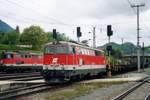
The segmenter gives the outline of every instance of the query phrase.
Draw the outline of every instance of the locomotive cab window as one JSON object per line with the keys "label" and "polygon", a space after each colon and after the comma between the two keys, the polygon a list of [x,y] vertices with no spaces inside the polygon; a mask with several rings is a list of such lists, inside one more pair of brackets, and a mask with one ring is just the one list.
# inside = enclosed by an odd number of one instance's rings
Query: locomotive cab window
{"label": "locomotive cab window", "polygon": [[54,53],[57,53],[62,54],[60,53],[64,54],[62,53],[67,53],[66,47],[62,46],[59,46],[55,48],[56,52]]}
{"label": "locomotive cab window", "polygon": [[54,52],[55,51],[53,46],[49,46],[45,47],[45,53],[48,53],[53,54]]}
{"label": "locomotive cab window", "polygon": [[13,58],[13,54],[4,54],[4,58],[9,58],[7,59]]}

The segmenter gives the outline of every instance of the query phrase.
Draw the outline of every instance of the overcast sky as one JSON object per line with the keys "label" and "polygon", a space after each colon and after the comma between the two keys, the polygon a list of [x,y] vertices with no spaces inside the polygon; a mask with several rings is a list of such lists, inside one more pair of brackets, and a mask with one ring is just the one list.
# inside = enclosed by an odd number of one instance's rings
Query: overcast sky
{"label": "overcast sky", "polygon": [[[136,44],[137,41],[136,36],[137,38],[136,29],[136,10],[135,8],[131,8],[129,2],[132,4],[145,3],[145,7],[141,7],[140,10],[140,37],[141,35],[140,43],[145,42],[145,45],[150,45],[150,0],[0,0],[0,19],[6,22],[10,25],[15,28],[17,24],[18,25],[19,25],[22,31],[25,27],[29,27],[31,25],[38,25],[42,27],[45,31],[52,31],[53,28],[56,28],[58,32],[64,33],[71,38],[75,40],[77,40],[76,35],[76,27],[80,25],[83,35],[80,40],[90,39],[92,39],[92,33],[88,33],[92,31],[92,27],[96,26],[96,45],[99,46],[104,44],[108,42],[106,32],[106,28],[109,23],[110,25],[111,23],[114,34],[111,38],[111,42],[116,42],[121,44],[121,38],[124,38],[124,42],[131,42],[135,44]],[[90,45],[92,45],[92,41],[90,40]]]}

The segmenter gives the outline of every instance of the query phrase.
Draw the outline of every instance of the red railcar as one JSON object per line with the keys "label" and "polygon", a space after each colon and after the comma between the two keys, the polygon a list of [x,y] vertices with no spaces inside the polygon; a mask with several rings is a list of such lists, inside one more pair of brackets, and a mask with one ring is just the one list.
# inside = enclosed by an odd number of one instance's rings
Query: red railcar
{"label": "red railcar", "polygon": [[35,70],[33,71],[38,71],[42,69],[43,61],[43,56],[38,54],[25,51],[18,51],[16,52],[2,52],[0,60],[0,70],[4,72],[11,72],[15,71],[16,72],[28,71]]}
{"label": "red railcar", "polygon": [[67,80],[84,77],[87,76],[96,75],[102,73],[106,71],[106,63],[104,53],[102,50],[94,49],[80,44],[69,42],[65,42],[61,41],[59,42],[54,42],[48,43],[45,45],[44,52],[44,56],[43,75],[45,79],[49,81],[52,80]]}

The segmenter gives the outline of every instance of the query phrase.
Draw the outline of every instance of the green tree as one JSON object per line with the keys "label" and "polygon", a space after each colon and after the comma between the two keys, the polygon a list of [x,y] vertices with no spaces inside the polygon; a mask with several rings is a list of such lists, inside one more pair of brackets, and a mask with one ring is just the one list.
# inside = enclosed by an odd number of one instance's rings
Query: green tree
{"label": "green tree", "polygon": [[46,35],[44,31],[40,26],[32,26],[34,25],[30,26],[29,28],[25,28],[21,36],[20,40],[22,44],[28,45],[32,45],[32,48],[35,49],[41,49],[42,45],[48,41],[47,33]]}
{"label": "green tree", "polygon": [[61,41],[68,41],[69,39],[70,38],[66,36],[65,33],[61,33],[63,34],[58,34],[58,40]]}
{"label": "green tree", "polygon": [[19,26],[16,26],[15,32],[16,31],[18,33],[20,33],[20,29]]}
{"label": "green tree", "polygon": [[19,44],[19,42],[20,34],[14,30],[8,33],[5,33],[2,37],[1,43],[5,44],[14,45]]}
{"label": "green tree", "polygon": [[3,42],[4,35],[5,33],[4,32],[0,32],[0,44],[4,43]]}
{"label": "green tree", "polygon": [[112,55],[113,57],[118,59],[121,58],[122,54],[122,51],[119,49],[113,49],[112,51]]}
{"label": "green tree", "polygon": [[46,34],[48,38],[48,41],[46,42],[51,42],[55,40],[53,37],[53,33],[51,32],[47,32]]}
{"label": "green tree", "polygon": [[[58,34],[57,39],[59,41],[69,41],[69,37],[66,36],[65,33],[56,33]],[[46,42],[51,42],[56,40],[53,38],[53,33],[51,32],[47,32],[48,41]]]}

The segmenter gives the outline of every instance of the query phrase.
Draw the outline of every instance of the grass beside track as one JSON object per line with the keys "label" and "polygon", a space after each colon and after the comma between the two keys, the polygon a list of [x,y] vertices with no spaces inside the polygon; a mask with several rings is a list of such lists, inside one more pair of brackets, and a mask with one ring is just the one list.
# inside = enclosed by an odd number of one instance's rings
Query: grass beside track
{"label": "grass beside track", "polygon": [[50,92],[49,94],[49,92],[44,94],[44,100],[70,100],[74,98],[75,97],[77,97],[88,94],[96,89],[98,89],[104,87],[105,87],[116,84],[122,84],[123,82],[116,83],[118,82],[112,83],[102,83],[94,82],[96,83],[91,83],[87,84],[87,83],[85,84],[77,83],[64,89],[53,91],[55,92]]}

